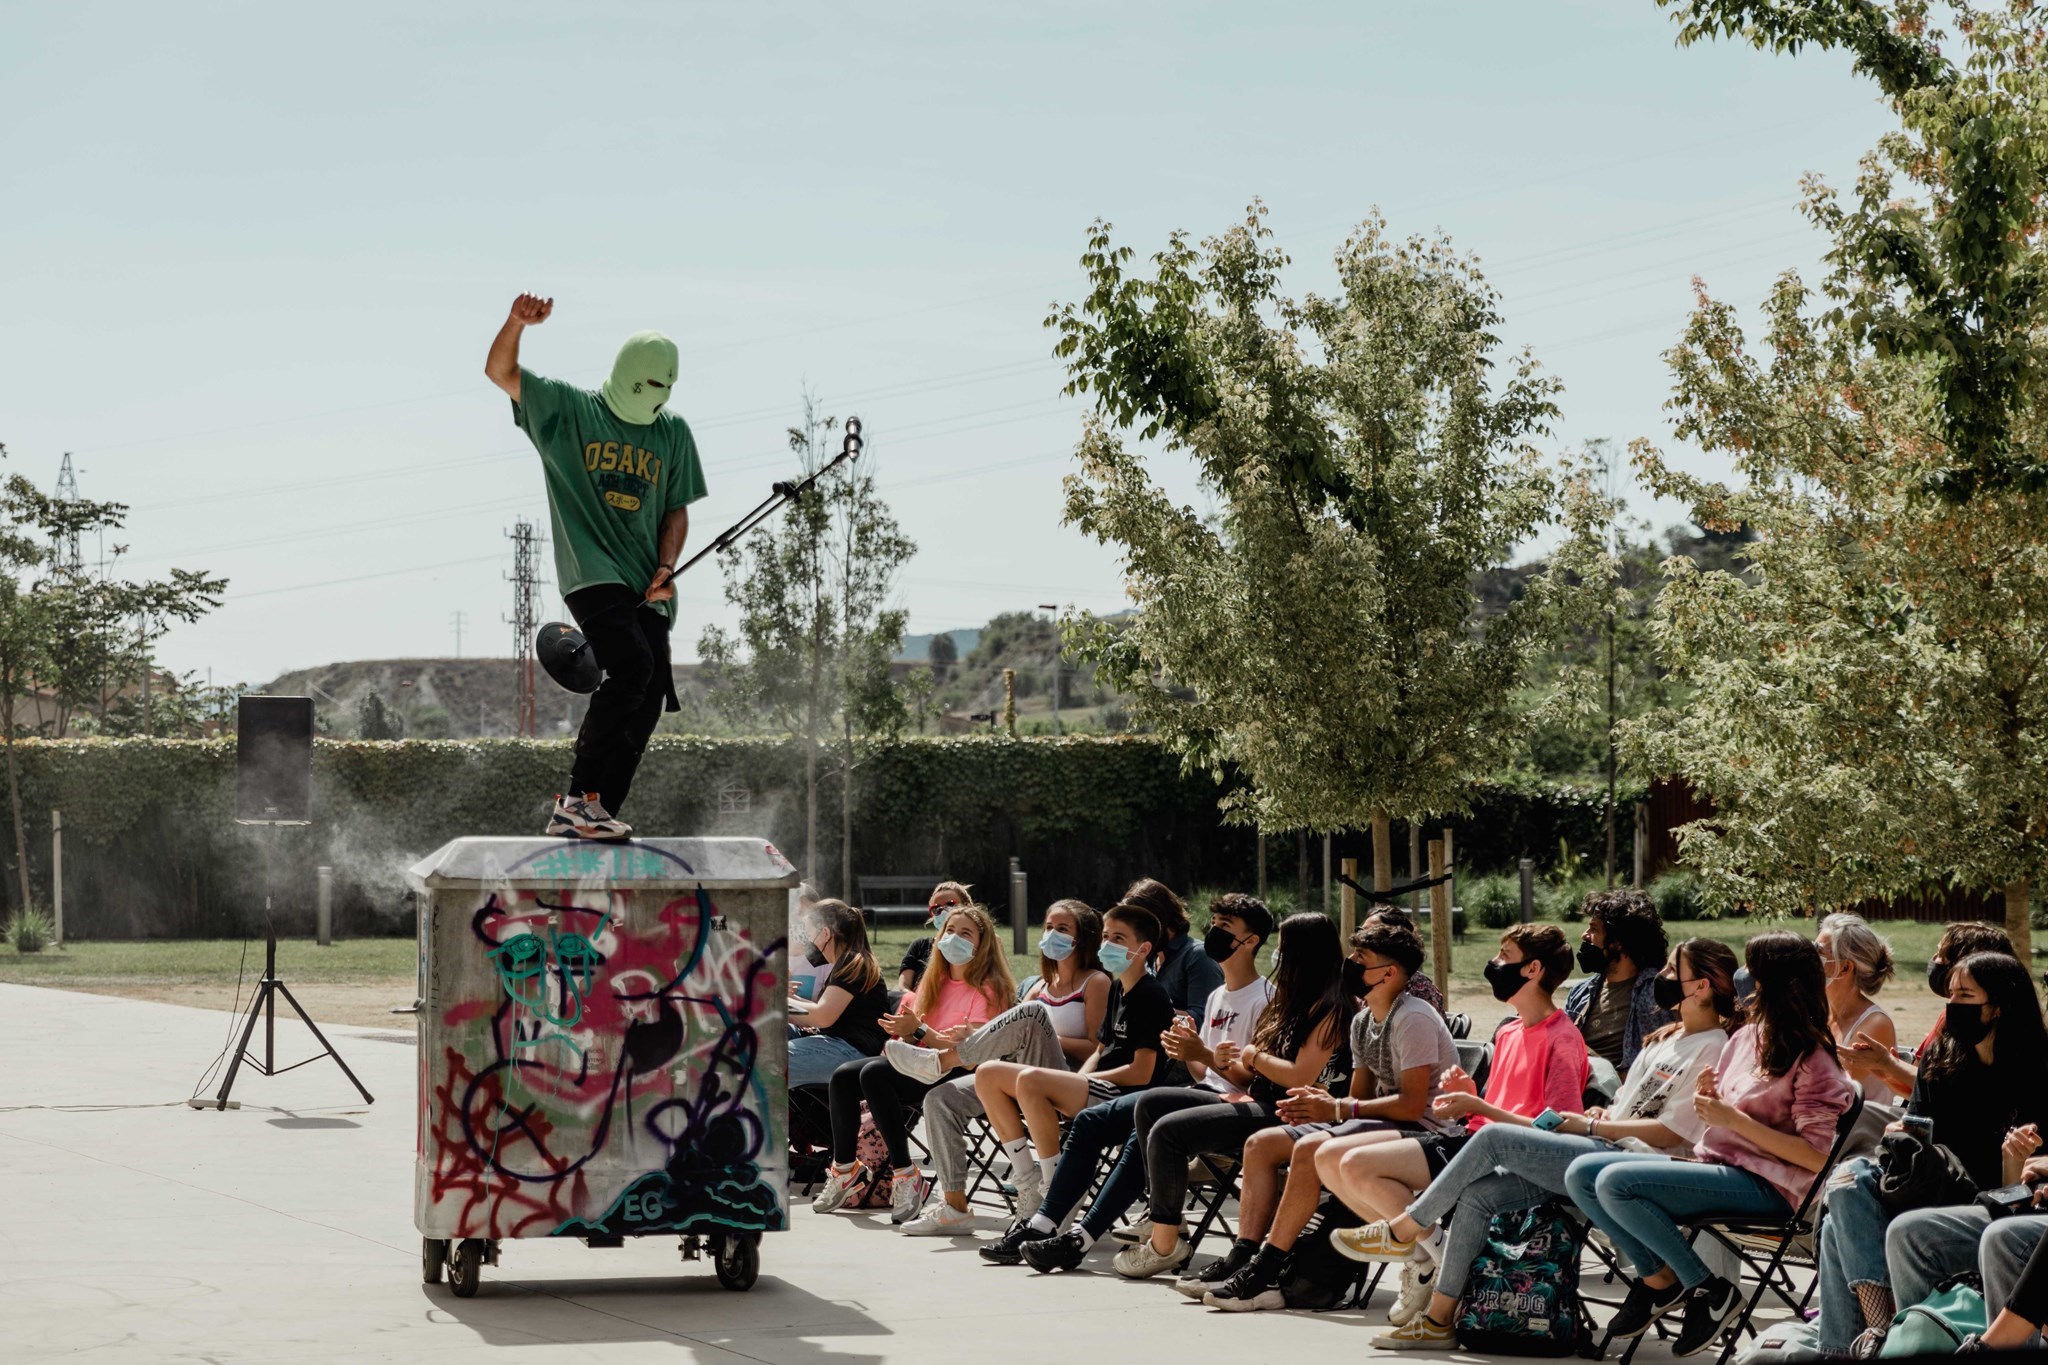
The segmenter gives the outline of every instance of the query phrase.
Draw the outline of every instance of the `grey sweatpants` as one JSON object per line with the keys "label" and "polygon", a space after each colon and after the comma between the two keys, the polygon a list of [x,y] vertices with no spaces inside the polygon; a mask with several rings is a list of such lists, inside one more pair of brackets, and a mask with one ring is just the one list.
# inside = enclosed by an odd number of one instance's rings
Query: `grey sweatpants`
{"label": "grey sweatpants", "polygon": [[1070,1067],[1047,1006],[1032,999],[996,1017],[957,1044],[954,1050],[970,1073],[944,1081],[926,1093],[923,1104],[926,1137],[942,1193],[964,1193],[968,1184],[967,1131],[970,1120],[985,1112],[975,1090],[971,1069],[985,1062],[999,1060],[1046,1068]]}

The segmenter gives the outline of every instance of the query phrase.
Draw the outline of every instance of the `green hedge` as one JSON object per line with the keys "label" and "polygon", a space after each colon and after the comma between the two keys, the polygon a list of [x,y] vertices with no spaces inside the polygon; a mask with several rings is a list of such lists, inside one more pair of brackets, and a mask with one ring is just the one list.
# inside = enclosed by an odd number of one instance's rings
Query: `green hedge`
{"label": "green hedge", "polygon": [[[314,758],[315,825],[264,832],[233,824],[234,741],[89,740],[24,741],[16,747],[36,897],[48,901],[49,811],[63,810],[66,833],[66,927],[69,937],[191,936],[240,932],[260,924],[266,839],[275,851],[281,927],[299,933],[310,925],[314,866],[334,867],[337,928],[346,933],[409,931],[411,919],[404,867],[455,836],[538,832],[569,765],[568,741],[317,741]],[[974,883],[993,903],[1006,904],[1008,858],[1019,857],[1030,876],[1033,906],[1063,894],[1105,903],[1133,877],[1153,874],[1179,887],[1252,885],[1257,848],[1252,832],[1219,824],[1214,783],[1181,774],[1176,757],[1144,736],[1007,737],[916,737],[859,749],[853,789],[855,873],[941,873]],[[801,858],[804,819],[802,751],[784,740],[655,737],[624,813],[645,832],[760,835]],[[1563,842],[1588,858],[1601,843],[1602,796],[1581,789],[1525,781],[1475,786],[1472,813],[1455,819],[1460,867],[1477,874],[1531,855],[1547,868]],[[819,881],[837,891],[841,790],[836,750],[821,755]],[[1293,886],[1296,865],[1292,840],[1269,841],[1269,884]],[[1362,832],[1339,839],[1337,854],[1369,861],[1369,839]],[[744,786],[751,809],[721,814],[721,791]],[[7,903],[17,900],[11,837],[5,839]]]}

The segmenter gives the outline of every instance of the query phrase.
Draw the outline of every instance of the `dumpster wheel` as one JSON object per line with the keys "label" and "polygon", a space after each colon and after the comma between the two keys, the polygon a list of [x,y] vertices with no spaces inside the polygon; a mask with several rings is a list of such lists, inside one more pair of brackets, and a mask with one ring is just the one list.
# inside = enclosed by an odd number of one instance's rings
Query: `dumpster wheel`
{"label": "dumpster wheel", "polygon": [[435,1284],[442,1282],[444,1269],[449,1259],[450,1244],[446,1239],[422,1237],[422,1283]]}
{"label": "dumpster wheel", "polygon": [[715,1251],[714,1264],[718,1280],[723,1287],[729,1290],[742,1292],[751,1288],[758,1278],[760,1263],[758,1235],[745,1233],[729,1233],[720,1239]]}
{"label": "dumpster wheel", "polygon": [[486,1242],[481,1239],[469,1238],[455,1244],[448,1257],[447,1267],[450,1286],[457,1297],[470,1298],[476,1294],[480,1284],[482,1267],[488,1255]]}

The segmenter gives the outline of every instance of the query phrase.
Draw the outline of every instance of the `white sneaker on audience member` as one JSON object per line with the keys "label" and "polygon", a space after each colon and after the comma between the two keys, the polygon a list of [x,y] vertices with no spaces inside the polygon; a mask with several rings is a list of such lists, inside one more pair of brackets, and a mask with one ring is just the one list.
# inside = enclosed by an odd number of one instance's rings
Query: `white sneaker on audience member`
{"label": "white sneaker on audience member", "polygon": [[[1134,1223],[1113,1229],[1110,1235],[1111,1240],[1123,1245],[1129,1245],[1150,1240],[1152,1223],[1149,1217],[1141,1217]],[[1188,1224],[1182,1223],[1180,1227],[1180,1238],[1186,1240],[1192,1235]]]}
{"label": "white sneaker on audience member", "polygon": [[1192,1255],[1189,1242],[1184,1239],[1177,1241],[1172,1252],[1161,1256],[1148,1241],[1128,1247],[1118,1253],[1112,1263],[1116,1272],[1125,1278],[1136,1279],[1148,1278],[1185,1265]]}
{"label": "white sneaker on audience member", "polygon": [[1043,1203],[1045,1188],[1040,1166],[1027,1152],[1022,1160],[1014,1164],[1011,1177],[1016,1188],[1015,1207],[1018,1217],[1026,1219],[1037,1213]]}
{"label": "white sneaker on audience member", "polygon": [[1389,1323],[1396,1327],[1403,1327],[1422,1314],[1430,1302],[1436,1271],[1434,1263],[1423,1259],[1403,1263],[1398,1297],[1388,1316]]}
{"label": "white sneaker on audience member", "polygon": [[891,1187],[891,1222],[899,1225],[908,1223],[918,1215],[931,1191],[931,1180],[914,1167],[894,1175]]}
{"label": "white sneaker on audience member", "polygon": [[901,1231],[908,1236],[943,1236],[960,1235],[972,1232],[974,1228],[974,1217],[970,1212],[956,1209],[942,1200],[928,1208],[915,1219],[902,1225]]}
{"label": "white sneaker on audience member", "polygon": [[857,1163],[843,1171],[829,1169],[824,1187],[813,1200],[811,1206],[814,1213],[827,1214],[839,1211],[855,1191],[866,1173],[865,1168]]}
{"label": "white sneaker on audience member", "polygon": [[935,1084],[941,1076],[940,1055],[936,1050],[920,1047],[903,1040],[891,1038],[885,1041],[883,1055],[893,1069],[909,1078],[928,1084]]}

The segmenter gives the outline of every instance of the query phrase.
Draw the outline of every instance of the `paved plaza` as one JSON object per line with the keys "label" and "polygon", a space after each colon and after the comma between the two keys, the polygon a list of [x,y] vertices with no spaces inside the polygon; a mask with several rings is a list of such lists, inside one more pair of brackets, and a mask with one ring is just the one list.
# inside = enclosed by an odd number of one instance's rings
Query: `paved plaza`
{"label": "paved plaza", "polygon": [[[422,1283],[411,1211],[416,1081],[411,1030],[334,1029],[334,1040],[378,1100],[365,1109],[330,1064],[237,1082],[241,1111],[195,1112],[181,1103],[223,1042],[231,1016],[182,1006],[0,985],[0,1025],[12,1040],[0,1103],[0,1145],[7,1216],[0,1251],[0,1361],[289,1361],[660,1360],[1041,1365],[1080,1354],[1217,1362],[1368,1358],[1366,1313],[1219,1315],[1183,1300],[1164,1283],[1120,1282],[1099,1249],[1085,1272],[1051,1279],[981,1264],[967,1241],[910,1241],[887,1226],[885,1215],[817,1217],[799,1203],[792,1231],[764,1239],[762,1279],[748,1294],[721,1290],[708,1264],[680,1264],[673,1240],[649,1239],[602,1251],[571,1242],[509,1242],[473,1300]],[[284,1058],[303,1056],[304,1032],[279,1026]],[[1369,1322],[1383,1320],[1384,1291]]]}

